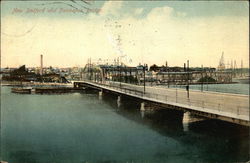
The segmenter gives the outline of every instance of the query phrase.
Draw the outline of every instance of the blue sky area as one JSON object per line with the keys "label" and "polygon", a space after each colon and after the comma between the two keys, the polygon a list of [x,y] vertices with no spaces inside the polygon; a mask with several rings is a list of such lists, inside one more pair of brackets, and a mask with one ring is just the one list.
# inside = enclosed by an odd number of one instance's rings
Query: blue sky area
{"label": "blue sky area", "polygon": [[[225,16],[249,16],[249,5],[248,1],[124,1],[121,9],[120,14],[128,14],[137,8],[143,8],[143,12],[140,17],[146,16],[153,8],[167,6],[172,8],[178,12],[182,12],[186,14],[186,18],[202,17]],[[13,8],[23,9],[25,12],[27,8],[47,8],[45,9],[54,8],[58,8],[75,9],[69,6],[70,5],[84,10],[84,7],[88,7],[90,9],[100,9],[103,5],[105,1],[92,1],[89,5],[84,3],[81,1],[74,1],[76,2],[70,1],[3,1],[1,7],[1,12],[2,16],[12,15]],[[62,13],[56,12],[52,14],[50,13],[27,14],[23,13],[18,16],[38,17],[36,16],[51,17],[61,17],[59,18],[67,17],[76,18],[86,16],[86,14],[78,13]]]}

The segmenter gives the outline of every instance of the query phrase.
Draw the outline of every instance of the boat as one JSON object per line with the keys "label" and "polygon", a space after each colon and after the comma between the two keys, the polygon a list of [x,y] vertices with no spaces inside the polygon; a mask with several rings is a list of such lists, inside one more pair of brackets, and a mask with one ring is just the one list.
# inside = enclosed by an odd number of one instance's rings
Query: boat
{"label": "boat", "polygon": [[14,93],[27,94],[31,94],[31,89],[33,88],[27,87],[14,87],[16,88],[11,88],[11,92]]}

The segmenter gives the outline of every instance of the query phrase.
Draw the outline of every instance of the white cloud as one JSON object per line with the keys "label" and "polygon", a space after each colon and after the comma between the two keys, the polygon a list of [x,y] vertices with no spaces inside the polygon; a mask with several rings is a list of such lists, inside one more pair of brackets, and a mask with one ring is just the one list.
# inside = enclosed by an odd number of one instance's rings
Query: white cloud
{"label": "white cloud", "polygon": [[177,16],[184,17],[186,16],[186,13],[182,12],[177,12]]}
{"label": "white cloud", "polygon": [[152,9],[150,13],[149,13],[147,17],[149,18],[147,19],[151,19],[163,21],[169,18],[171,18],[171,15],[172,17],[174,11],[173,8],[165,6],[166,7],[159,7]]}
{"label": "white cloud", "polygon": [[113,16],[120,14],[120,12],[119,12],[122,6],[123,2],[124,1],[106,1],[101,9],[100,14],[101,16],[110,15],[115,15]]}
{"label": "white cloud", "polygon": [[136,9],[135,9],[134,13],[135,15],[139,15],[142,14],[142,13],[144,9],[142,8],[138,8]]}

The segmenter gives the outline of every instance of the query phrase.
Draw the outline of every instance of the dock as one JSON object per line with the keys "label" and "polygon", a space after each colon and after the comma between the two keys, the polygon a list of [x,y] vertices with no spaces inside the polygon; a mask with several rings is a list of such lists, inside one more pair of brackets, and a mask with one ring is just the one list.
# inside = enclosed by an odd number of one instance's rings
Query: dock
{"label": "dock", "polygon": [[84,90],[84,88],[80,88],[66,87],[14,87],[16,88],[12,88],[11,91],[13,93],[30,94],[34,93],[37,94],[46,94],[65,93],[80,92]]}

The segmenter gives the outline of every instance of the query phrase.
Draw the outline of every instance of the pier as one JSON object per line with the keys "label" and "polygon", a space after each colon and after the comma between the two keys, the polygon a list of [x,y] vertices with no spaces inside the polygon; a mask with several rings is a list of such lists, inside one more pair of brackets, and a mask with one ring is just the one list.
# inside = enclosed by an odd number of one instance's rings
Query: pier
{"label": "pier", "polygon": [[15,87],[11,89],[12,93],[27,94],[48,94],[61,93],[65,93],[80,92],[84,90],[84,88],[79,88],[63,87]]}
{"label": "pier", "polygon": [[74,84],[75,87],[84,87],[99,90],[101,93],[98,95],[102,95],[106,93],[111,93],[117,95],[117,100],[120,102],[123,97],[127,97],[132,98],[141,102],[141,110],[146,110],[144,109],[152,105],[162,108],[174,110],[178,112],[175,113],[184,112],[189,112],[195,115],[229,122],[245,126],[250,126],[249,115],[249,100],[248,95],[231,94],[227,93],[209,92],[203,91],[203,92],[192,90],[188,92],[182,89],[172,88],[153,87],[147,86],[145,90],[143,86],[124,83],[115,82],[107,81],[100,82],[86,81],[75,81]]}

